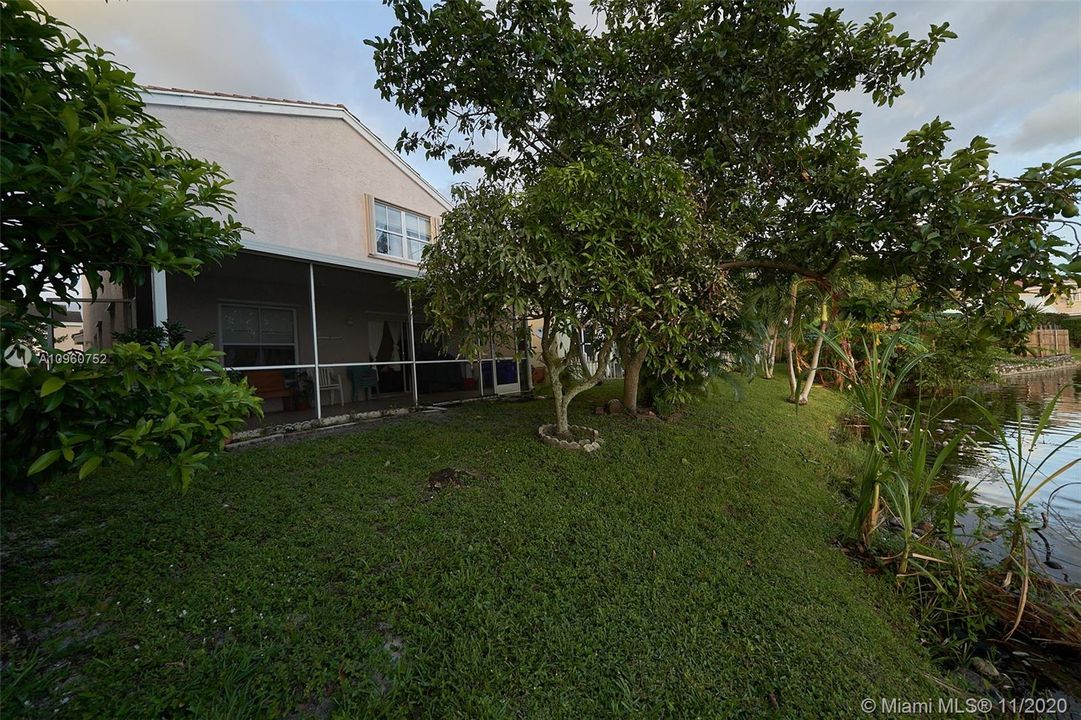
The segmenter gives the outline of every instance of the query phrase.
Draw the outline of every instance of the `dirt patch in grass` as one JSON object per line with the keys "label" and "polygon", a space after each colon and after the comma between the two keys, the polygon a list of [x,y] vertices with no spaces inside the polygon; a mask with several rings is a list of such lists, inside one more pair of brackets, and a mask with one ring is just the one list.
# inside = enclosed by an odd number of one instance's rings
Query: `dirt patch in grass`
{"label": "dirt patch in grass", "polygon": [[470,486],[480,479],[480,475],[472,471],[459,468],[452,468],[448,467],[432,472],[428,477],[425,485],[427,492],[422,498],[422,502],[427,502],[433,499],[437,493],[447,489],[460,489]]}

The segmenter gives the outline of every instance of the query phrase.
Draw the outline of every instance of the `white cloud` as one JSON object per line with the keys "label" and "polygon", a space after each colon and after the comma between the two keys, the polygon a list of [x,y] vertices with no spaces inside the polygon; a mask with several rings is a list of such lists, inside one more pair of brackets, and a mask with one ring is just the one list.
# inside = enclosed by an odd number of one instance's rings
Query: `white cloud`
{"label": "white cloud", "polygon": [[1013,149],[1020,151],[1035,150],[1062,145],[1073,144],[1081,150],[1081,89],[1056,94],[1044,104],[1030,112],[1022,121],[1020,129],[1012,144]]}
{"label": "white cloud", "polygon": [[[959,37],[944,43],[924,77],[904,82],[905,93],[892,108],[876,108],[866,96],[850,93],[839,99],[839,107],[861,110],[865,150],[871,160],[888,155],[906,133],[937,116],[954,124],[954,146],[968,143],[976,135],[986,136],[1001,149],[993,164],[1002,173],[1013,173],[1065,153],[1049,145],[1020,147],[1016,145],[1024,118],[1059,94],[1081,88],[1081,2],[901,2],[894,0],[851,1],[845,3],[847,20],[859,22],[876,12],[896,11],[896,32],[908,31],[915,37],[924,37],[930,25],[947,21]],[[825,2],[799,2],[801,11],[820,10]]]}
{"label": "white cloud", "polygon": [[263,30],[278,12],[276,6],[267,4],[163,2],[147,3],[140,2],[96,3],[45,1],[44,8],[88,37],[90,41],[113,52],[117,60],[135,70],[140,83],[292,98],[304,93],[290,75],[288,57],[268,42]]}

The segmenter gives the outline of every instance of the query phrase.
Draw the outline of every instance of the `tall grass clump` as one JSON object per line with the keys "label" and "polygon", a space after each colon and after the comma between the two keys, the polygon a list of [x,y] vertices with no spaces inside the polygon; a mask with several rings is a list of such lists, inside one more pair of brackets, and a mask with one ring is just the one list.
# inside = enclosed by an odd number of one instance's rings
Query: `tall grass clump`
{"label": "tall grass clump", "polygon": [[[925,618],[948,636],[963,629],[963,639],[986,634],[988,624],[996,620],[1005,627],[1004,640],[1009,640],[1018,629],[1042,642],[1081,650],[1081,609],[1052,582],[1030,572],[1030,535],[1037,526],[1028,510],[1042,488],[1076,468],[1081,458],[1057,465],[1054,461],[1062,449],[1081,440],[1079,432],[1038,457],[1034,451],[1048,426],[1061,392],[1048,403],[1031,433],[1024,430],[1020,405],[1016,410],[1016,434],[980,403],[962,396],[953,402],[972,402],[981,418],[981,426],[945,433],[936,426],[936,414],[926,410],[918,400],[910,406],[899,401],[904,389],[918,386],[913,373],[921,362],[931,357],[912,336],[900,331],[884,336],[873,327],[861,340],[863,357],[858,364],[832,337],[823,338],[846,364],[840,371],[851,384],[850,398],[866,431],[864,456],[857,478],[857,498],[849,532],[867,556],[893,568],[898,586],[911,586]],[[1004,462],[997,469],[1010,493],[1011,507],[1005,509],[1006,527],[987,533],[982,520],[973,531],[957,533],[958,520],[973,497],[975,486],[942,478],[947,463],[967,437],[979,432],[1001,449]],[[1005,557],[997,567],[989,567],[974,559],[975,546],[998,537],[1005,539]],[[896,531],[876,537],[883,525]]]}
{"label": "tall grass clump", "polygon": [[[1033,457],[1036,447],[1048,427],[1050,419],[1065,388],[1062,388],[1044,408],[1032,432],[1028,435],[1023,429],[1021,405],[1015,408],[1014,426],[1017,432],[1010,431],[989,409],[978,403],[973,403],[985,424],[981,429],[1002,452],[1005,462],[994,466],[1007,488],[1012,505],[1008,509],[1005,531],[1009,543],[1001,566],[1007,575],[1002,585],[1007,588],[1015,575],[1021,579],[1015,612],[1006,637],[1012,636],[1023,621],[1029,600],[1032,577],[1029,561],[1029,537],[1035,526],[1028,510],[1033,500],[1046,485],[1063,476],[1081,462],[1081,458],[1074,459],[1056,468],[1049,464],[1062,450],[1074,443],[1081,442],[1081,431],[1054,446],[1039,460]],[[1080,624],[1072,630],[1081,642],[1081,612],[1075,608],[1074,619]]]}

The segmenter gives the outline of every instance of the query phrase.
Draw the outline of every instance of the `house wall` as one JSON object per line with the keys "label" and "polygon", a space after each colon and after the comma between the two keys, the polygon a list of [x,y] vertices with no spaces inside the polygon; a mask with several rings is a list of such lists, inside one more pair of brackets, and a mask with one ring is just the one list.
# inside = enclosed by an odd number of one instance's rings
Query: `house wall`
{"label": "house wall", "polygon": [[1056,297],[1055,302],[1046,305],[1046,298],[1038,296],[1036,292],[1027,290],[1021,293],[1022,300],[1031,307],[1037,308],[1042,313],[1081,316],[1081,289],[1074,288],[1067,293]]}
{"label": "house wall", "polygon": [[218,162],[233,181],[232,188],[236,193],[236,217],[251,229],[244,242],[286,249],[296,249],[370,264],[398,274],[415,273],[416,263],[390,261],[374,254],[372,201],[376,199],[428,217],[436,230],[445,206],[422,184],[404,171],[341,117],[315,117],[247,111],[185,107],[163,104],[152,94],[147,96],[149,111],[163,122],[168,138],[194,155]]}
{"label": "house wall", "polygon": [[58,351],[67,351],[71,350],[82,349],[82,342],[76,339],[76,334],[83,332],[83,326],[81,322],[77,323],[71,323],[65,322],[63,325],[53,328],[53,348]]}
{"label": "house wall", "polygon": [[[82,318],[83,346],[88,349],[105,349],[111,347],[113,333],[118,333],[130,329],[134,324],[133,309],[130,303],[126,303],[122,286],[111,282],[108,273],[102,273],[104,284],[99,290],[95,302],[82,302]],[[89,284],[83,278],[80,293],[83,298],[90,298]]]}

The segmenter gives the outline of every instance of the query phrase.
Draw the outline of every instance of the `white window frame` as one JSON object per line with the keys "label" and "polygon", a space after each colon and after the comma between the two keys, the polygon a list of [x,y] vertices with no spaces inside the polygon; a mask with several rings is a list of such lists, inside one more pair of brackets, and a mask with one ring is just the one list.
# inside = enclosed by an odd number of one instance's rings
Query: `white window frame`
{"label": "white window frame", "polygon": [[[412,240],[409,236],[407,228],[407,218],[415,219],[418,226],[418,236],[421,221],[428,225],[428,238],[415,241],[424,246],[430,245],[433,240],[433,228],[434,224],[431,217],[404,209],[377,199],[373,199],[372,227],[373,231],[373,254],[379,257],[412,264],[420,264],[421,258],[410,258]],[[397,213],[402,233],[396,233],[388,229],[380,230],[377,219],[380,207],[384,209],[386,213]],[[382,252],[379,247],[379,236],[382,232],[398,238],[402,249],[402,254],[398,255],[388,252]]]}
{"label": "white window frame", "polygon": [[226,308],[234,308],[253,309],[259,312],[263,310],[280,310],[289,312],[292,319],[292,343],[271,343],[272,347],[280,347],[291,346],[293,350],[294,362],[299,362],[298,328],[296,308],[287,306],[248,302],[223,301],[218,303],[219,349],[224,353],[226,345],[240,347],[254,347],[261,348],[266,344],[262,342],[262,330],[261,315],[258,324],[259,340],[255,342],[226,342],[224,330],[224,312]]}

